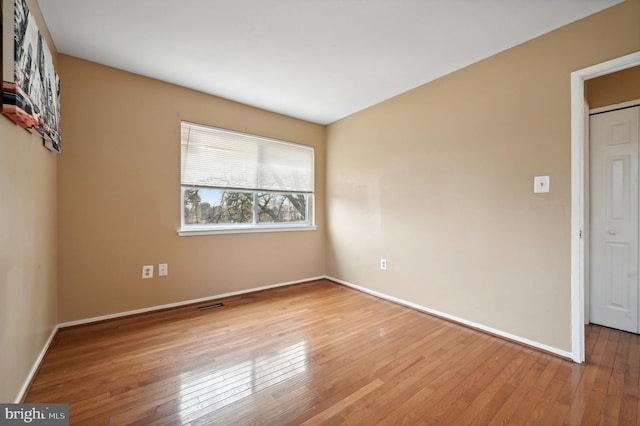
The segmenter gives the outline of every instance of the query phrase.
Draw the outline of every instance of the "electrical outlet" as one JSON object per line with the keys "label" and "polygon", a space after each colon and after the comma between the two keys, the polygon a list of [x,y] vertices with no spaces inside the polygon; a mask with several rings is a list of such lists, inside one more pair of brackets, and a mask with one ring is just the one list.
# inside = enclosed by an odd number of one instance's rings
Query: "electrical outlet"
{"label": "electrical outlet", "polygon": [[161,276],[167,276],[168,274],[168,263],[158,264],[158,275]]}
{"label": "electrical outlet", "polygon": [[144,265],[142,269],[142,278],[145,279],[153,278],[154,265]]}
{"label": "electrical outlet", "polygon": [[380,269],[383,270],[387,270],[387,260],[385,259],[380,259]]}

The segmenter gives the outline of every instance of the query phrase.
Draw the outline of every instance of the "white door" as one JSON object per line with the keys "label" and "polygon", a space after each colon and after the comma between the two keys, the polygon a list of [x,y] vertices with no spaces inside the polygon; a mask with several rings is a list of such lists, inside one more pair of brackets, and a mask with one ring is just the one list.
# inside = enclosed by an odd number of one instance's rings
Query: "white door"
{"label": "white door", "polygon": [[591,192],[590,205],[591,209],[590,222],[590,322],[635,333],[639,333],[638,312],[639,297],[638,258],[639,232],[638,215],[639,204],[638,140],[640,117],[640,106],[591,116],[590,121],[590,184]]}

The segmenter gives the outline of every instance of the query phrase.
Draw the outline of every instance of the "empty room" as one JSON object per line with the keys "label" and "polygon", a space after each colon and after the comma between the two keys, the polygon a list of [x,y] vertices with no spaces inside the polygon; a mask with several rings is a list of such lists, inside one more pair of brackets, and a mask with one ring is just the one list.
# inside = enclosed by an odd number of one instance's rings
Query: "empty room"
{"label": "empty room", "polygon": [[192,1],[2,0],[2,110],[0,139],[0,424],[37,424],[41,412],[65,425],[331,424],[640,424],[640,219],[640,0],[448,1]]}

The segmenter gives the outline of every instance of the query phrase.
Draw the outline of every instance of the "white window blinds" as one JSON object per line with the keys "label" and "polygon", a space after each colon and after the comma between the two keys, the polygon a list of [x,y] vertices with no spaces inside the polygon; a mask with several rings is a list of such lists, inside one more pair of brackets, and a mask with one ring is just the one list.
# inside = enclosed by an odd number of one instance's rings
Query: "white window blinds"
{"label": "white window blinds", "polygon": [[185,122],[181,123],[181,182],[183,186],[207,187],[308,193],[312,193],[314,188],[314,151],[312,147]]}

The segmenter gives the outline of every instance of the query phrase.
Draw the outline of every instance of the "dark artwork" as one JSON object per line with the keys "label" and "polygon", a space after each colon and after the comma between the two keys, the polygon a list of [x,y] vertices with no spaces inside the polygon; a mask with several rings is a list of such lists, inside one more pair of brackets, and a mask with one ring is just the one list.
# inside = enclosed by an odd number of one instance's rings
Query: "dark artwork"
{"label": "dark artwork", "polygon": [[[59,104],[60,82],[53,66],[53,59],[46,42],[39,31],[33,15],[29,11],[25,0],[4,0],[3,9],[4,25],[10,27],[2,29],[5,37],[13,30],[14,41],[12,49],[7,49],[7,42],[3,47],[11,52],[3,52],[4,70],[2,86],[2,112],[20,126],[40,134],[45,140],[45,145],[50,149],[60,153],[60,108]],[[6,9],[14,10],[13,17]],[[6,64],[13,64],[13,73],[11,67]]]}

